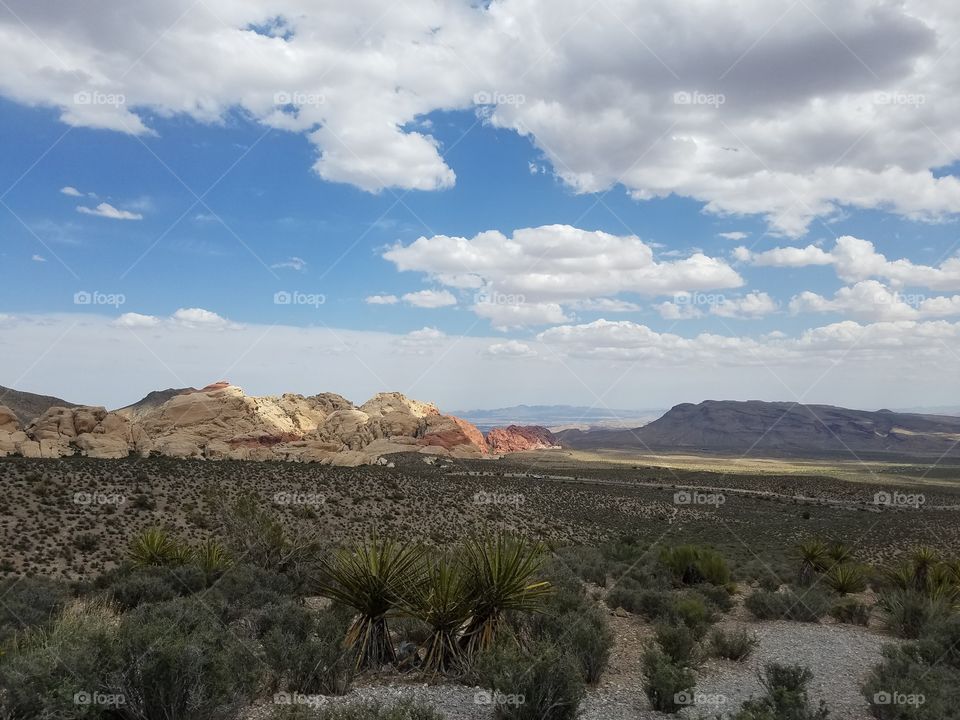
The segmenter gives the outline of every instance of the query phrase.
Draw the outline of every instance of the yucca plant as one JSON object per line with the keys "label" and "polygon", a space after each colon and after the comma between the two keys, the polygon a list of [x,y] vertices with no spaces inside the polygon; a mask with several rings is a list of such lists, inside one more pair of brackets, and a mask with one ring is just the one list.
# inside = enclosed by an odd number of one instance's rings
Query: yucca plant
{"label": "yucca plant", "polygon": [[344,643],[356,653],[356,669],[375,668],[397,660],[389,635],[388,615],[397,610],[398,606],[407,604],[422,580],[422,566],[423,550],[418,546],[404,546],[389,539],[379,539],[374,535],[349,550],[340,550],[331,557],[320,560],[322,574],[318,586],[318,593],[356,610],[357,614],[349,628]]}
{"label": "yucca plant", "polygon": [[935,566],[939,564],[940,560],[939,554],[934,550],[927,546],[921,546],[914,549],[910,556],[910,561],[913,568],[913,587],[917,592],[926,593],[930,590],[930,576]]}
{"label": "yucca plant", "polygon": [[423,644],[424,649],[423,666],[429,672],[444,672],[456,666],[462,654],[458,639],[471,614],[472,605],[468,590],[468,581],[461,565],[446,557],[442,557],[426,566],[422,583],[414,588],[408,599],[407,612],[430,626],[430,634]]}
{"label": "yucca plant", "polygon": [[853,550],[843,543],[838,541],[830,544],[827,549],[827,555],[834,565],[845,565],[853,560]]}
{"label": "yucca plant", "polygon": [[834,565],[825,575],[826,583],[835,591],[841,595],[863,592],[866,588],[867,583],[866,576],[861,567],[851,563]]}
{"label": "yucca plant", "polygon": [[534,577],[541,567],[545,548],[542,543],[502,534],[496,536],[468,540],[463,549],[464,564],[467,575],[467,590],[471,603],[471,615],[460,641],[461,646],[469,653],[488,649],[492,646],[506,611],[538,611],[553,589],[548,581],[537,581]]}
{"label": "yucca plant", "polygon": [[193,551],[193,561],[197,566],[208,578],[213,576],[220,575],[232,565],[232,561],[224,547],[212,538],[208,538]]}
{"label": "yucca plant", "polygon": [[829,555],[827,546],[821,540],[807,540],[796,547],[800,560],[797,581],[800,586],[808,586],[813,582],[815,575],[825,570],[829,563]]}
{"label": "yucca plant", "polygon": [[127,556],[133,564],[138,567],[171,565],[182,564],[184,557],[183,547],[172,538],[167,532],[160,528],[154,527],[145,530],[134,538]]}

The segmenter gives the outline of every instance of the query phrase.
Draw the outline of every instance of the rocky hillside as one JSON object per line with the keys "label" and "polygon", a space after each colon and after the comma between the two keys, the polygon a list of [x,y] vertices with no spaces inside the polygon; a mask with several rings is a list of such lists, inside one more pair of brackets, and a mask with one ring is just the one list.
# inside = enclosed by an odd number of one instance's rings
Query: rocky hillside
{"label": "rocky hillside", "polygon": [[45,412],[49,407],[78,407],[73,403],[68,402],[59,398],[15,390],[0,385],[0,405],[5,407],[12,412],[22,426]]}
{"label": "rocky hillside", "polygon": [[486,436],[486,442],[491,451],[498,454],[555,447],[559,444],[555,435],[546,428],[539,426],[526,426],[510,425],[505,428],[495,428],[489,431]]}
{"label": "rocky hillside", "polygon": [[956,417],[877,411],[860,411],[824,405],[807,405],[785,402],[762,402],[707,401],[697,404],[683,404],[676,406],[659,419],[643,427],[625,430],[567,431],[557,434],[563,447],[579,449],[621,449],[639,451],[702,451],[716,453],[758,456],[824,457],[839,456],[898,456],[937,457],[945,455],[960,457],[960,418]]}
{"label": "rocky hillside", "polygon": [[[260,397],[246,395],[242,389],[223,380],[199,390],[188,389],[159,391],[128,407],[110,413],[101,407],[51,407],[25,424],[9,409],[0,406],[0,455],[17,454],[29,457],[60,457],[78,454],[98,458],[157,455],[177,458],[298,461],[351,465],[379,462],[386,453],[414,451],[451,457],[482,457],[490,452],[487,439],[473,424],[454,416],[442,414],[435,405],[410,399],[399,393],[380,393],[358,407],[341,396],[329,393],[306,397],[294,394]],[[510,427],[494,437],[496,453],[550,446],[552,436],[543,428]]]}

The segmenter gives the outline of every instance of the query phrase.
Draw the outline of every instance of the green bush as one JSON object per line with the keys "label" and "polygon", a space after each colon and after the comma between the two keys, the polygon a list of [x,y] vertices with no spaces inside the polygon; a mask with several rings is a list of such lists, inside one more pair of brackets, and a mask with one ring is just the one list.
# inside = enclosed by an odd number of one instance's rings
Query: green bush
{"label": "green bush", "polygon": [[816,590],[804,590],[799,594],[791,590],[776,592],[772,592],[760,589],[756,591],[747,597],[744,604],[747,609],[760,620],[783,619],[807,622],[816,622],[828,612],[831,606],[830,598]]}
{"label": "green bush", "polygon": [[180,717],[226,718],[248,699],[257,687],[259,662],[252,643],[243,643],[232,630],[222,625],[196,600],[185,598],[161,603],[143,605],[125,614],[117,631],[119,670],[111,680],[111,691],[125,696],[124,712],[140,720],[163,720]]}
{"label": "green bush", "polygon": [[941,720],[960,720],[960,674],[956,667],[944,662],[938,662],[937,651],[943,650],[942,643],[935,642],[936,648],[929,644],[925,649],[918,643],[908,643],[902,646],[884,645],[882,662],[873,668],[862,690],[873,716],[882,720],[922,720],[926,718]]}
{"label": "green bush", "polygon": [[648,648],[643,657],[644,691],[653,709],[662,712],[674,713],[684,707],[683,703],[678,702],[678,695],[682,693],[690,693],[695,685],[695,674],[689,669],[675,664],[663,653],[655,648]]}
{"label": "green bush", "polygon": [[148,566],[129,568],[110,577],[107,592],[112,601],[122,610],[128,610],[145,603],[163,602],[202,591],[206,586],[206,578],[198,568],[188,565],[172,567]]}
{"label": "green bush", "polygon": [[[353,657],[341,644],[350,621],[344,615],[331,611],[313,612],[289,603],[279,608],[269,627],[265,627],[261,641],[265,660],[270,669],[270,688],[306,694],[342,695],[348,691],[353,677]],[[269,617],[265,611],[262,616]]]}
{"label": "green bush", "polygon": [[811,707],[806,688],[812,678],[812,673],[805,667],[772,663],[765,666],[761,682],[765,692],[763,696],[747,700],[739,711],[733,715],[733,720],[825,720],[830,714],[822,703],[815,709]]}
{"label": "green bush", "polygon": [[698,643],[698,637],[688,626],[682,625],[657,625],[655,632],[655,639],[662,652],[673,664],[683,667],[697,668],[701,663],[703,658]]}
{"label": "green bush", "polygon": [[664,549],[660,556],[661,563],[669,570],[675,581],[685,585],[694,585],[706,582],[715,585],[724,585],[730,581],[730,570],[724,558],[716,551],[691,545],[685,545],[672,548]]}
{"label": "green bush", "polygon": [[748,633],[744,628],[728,632],[718,628],[711,633],[710,640],[710,647],[712,654],[716,657],[737,661],[742,661],[748,658],[758,643],[756,635]]}
{"label": "green bush", "polygon": [[727,586],[703,585],[696,588],[695,593],[702,596],[717,612],[726,613],[733,608],[735,603],[730,591]]}
{"label": "green bush", "polygon": [[272,720],[444,720],[444,716],[426,705],[405,701],[388,707],[378,703],[360,702],[324,708],[318,712],[301,705],[281,705],[275,708],[271,716]]}
{"label": "green bush", "polygon": [[62,608],[69,597],[68,589],[63,585],[47,578],[25,577],[0,580],[0,644],[18,633],[41,626],[51,621]]}
{"label": "green bush", "polygon": [[900,637],[908,639],[916,639],[949,617],[951,610],[948,602],[940,598],[932,598],[914,590],[891,590],[881,594],[877,602],[884,614],[884,621],[890,631]]}
{"label": "green bush", "polygon": [[830,609],[830,615],[839,622],[849,624],[868,626],[871,613],[871,607],[854,598],[842,598]]}
{"label": "green bush", "polygon": [[[609,568],[609,562],[599,549],[590,547],[570,547],[559,550],[557,554],[563,561],[568,566],[583,580],[602,587],[606,587]],[[556,587],[556,583],[551,573],[547,574]]]}
{"label": "green bush", "polygon": [[474,682],[490,690],[497,720],[574,720],[578,715],[579,706],[585,694],[585,688],[580,669],[575,660],[555,647],[545,643],[534,643],[527,651],[502,643],[477,655],[470,673]]}

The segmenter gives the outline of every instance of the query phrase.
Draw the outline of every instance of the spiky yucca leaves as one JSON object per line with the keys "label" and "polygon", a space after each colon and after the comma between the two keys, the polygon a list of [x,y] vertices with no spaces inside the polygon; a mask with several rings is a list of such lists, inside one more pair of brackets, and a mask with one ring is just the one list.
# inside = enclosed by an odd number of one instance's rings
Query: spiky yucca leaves
{"label": "spiky yucca leaves", "polygon": [[205,573],[208,578],[213,576],[220,575],[232,565],[232,561],[224,547],[218,542],[212,539],[207,539],[193,551],[193,559],[198,568]]}
{"label": "spiky yucca leaves", "polygon": [[387,618],[400,604],[409,604],[407,599],[422,582],[422,566],[423,550],[418,546],[404,546],[389,540],[372,536],[349,550],[340,550],[331,557],[320,560],[322,576],[319,581],[319,594],[351,607],[358,612],[348,631],[344,643],[355,652],[357,669],[374,668],[397,661],[390,639]]}
{"label": "spiky yucca leaves", "polygon": [[827,584],[840,595],[862,592],[866,589],[867,581],[866,575],[861,567],[851,563],[834,565],[826,574],[825,579]]}
{"label": "spiky yucca leaves", "polygon": [[504,534],[495,536],[468,540],[462,549],[472,609],[471,617],[460,640],[461,645],[469,653],[488,649],[492,646],[506,611],[538,611],[552,589],[550,582],[533,579],[543,563],[544,544]]}
{"label": "spiky yucca leaves", "polygon": [[469,583],[461,565],[447,557],[442,557],[426,565],[422,583],[414,588],[408,599],[407,612],[430,626],[430,634],[423,645],[424,649],[423,666],[429,672],[444,672],[453,668],[459,663],[462,653],[458,640],[459,636],[471,614],[472,604],[468,593]]}
{"label": "spiky yucca leaves", "polygon": [[809,586],[813,581],[816,575],[828,568],[830,558],[828,548],[822,541],[814,539],[805,541],[796,547],[800,562],[797,581],[800,586]]}
{"label": "spiky yucca leaves", "polygon": [[913,567],[913,588],[918,592],[927,593],[930,587],[930,577],[934,568],[940,561],[939,554],[931,548],[926,546],[921,546],[914,549],[910,556],[910,561]]}
{"label": "spiky yucca leaves", "polygon": [[137,567],[158,566],[182,564],[189,560],[189,550],[175,541],[167,532],[160,528],[155,527],[145,530],[134,538],[128,553],[129,560]]}
{"label": "spiky yucca leaves", "polygon": [[827,555],[833,565],[844,565],[853,561],[853,550],[843,543],[838,541],[830,544],[827,549]]}

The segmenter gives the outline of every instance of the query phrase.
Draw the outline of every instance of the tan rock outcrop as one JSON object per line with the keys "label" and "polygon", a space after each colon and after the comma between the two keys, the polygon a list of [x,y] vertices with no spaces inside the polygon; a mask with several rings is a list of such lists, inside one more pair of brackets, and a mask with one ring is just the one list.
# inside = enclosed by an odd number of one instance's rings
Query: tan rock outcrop
{"label": "tan rock outcrop", "polygon": [[25,437],[16,443],[18,452],[27,457],[54,458],[80,454],[96,458],[118,458],[125,457],[143,445],[143,432],[126,419],[101,407],[78,406],[69,408],[51,407],[27,426],[24,433]]}
{"label": "tan rock outcrop", "polygon": [[547,428],[540,426],[523,426],[511,425],[505,428],[495,428],[487,433],[486,440],[491,452],[499,454],[529,450],[548,448],[559,445],[557,438]]}

